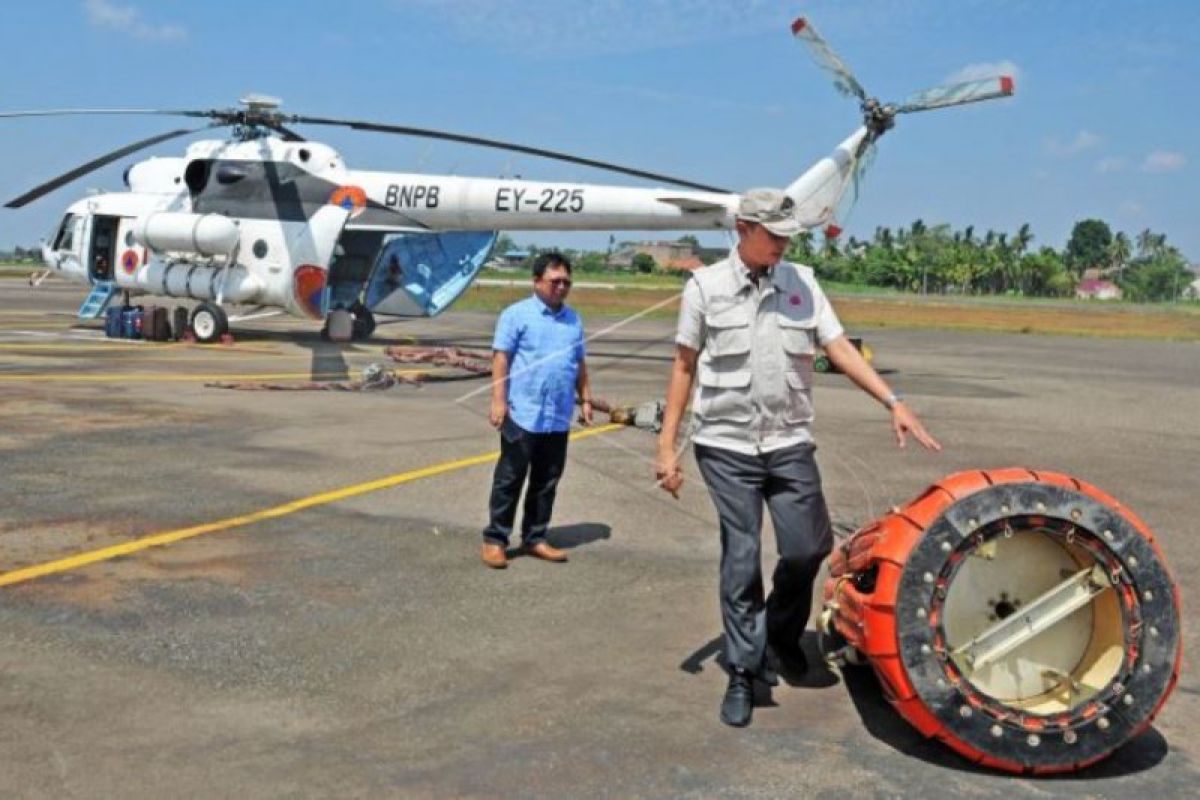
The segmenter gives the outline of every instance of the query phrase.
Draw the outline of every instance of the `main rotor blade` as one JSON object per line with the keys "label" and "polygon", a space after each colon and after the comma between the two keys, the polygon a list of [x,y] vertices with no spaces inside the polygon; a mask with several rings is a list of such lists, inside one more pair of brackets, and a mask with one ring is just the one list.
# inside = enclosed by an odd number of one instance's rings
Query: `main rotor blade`
{"label": "main rotor blade", "polygon": [[79,115],[163,115],[200,117],[215,116],[214,112],[189,110],[137,109],[53,109],[0,112],[0,118],[34,117],[43,116]]}
{"label": "main rotor blade", "polygon": [[302,136],[282,125],[277,123],[263,123],[268,127],[282,134],[283,140],[289,142],[303,142],[307,140]]}
{"label": "main rotor blade", "polygon": [[805,17],[799,17],[792,24],[792,32],[807,48],[817,65],[832,75],[835,88],[844,95],[857,97],[861,102],[866,102],[868,98],[866,92],[843,61],[836,54]]}
{"label": "main rotor blade", "polygon": [[179,129],[144,139],[101,156],[40,185],[5,204],[6,208],[19,208],[40,197],[80,177],[139,150],[176,137],[197,132],[215,126],[211,125],[193,129]]}
{"label": "main rotor blade", "polygon": [[914,94],[896,109],[897,113],[907,113],[946,107],[1010,96],[1014,93],[1015,85],[1011,76],[1000,76],[998,77],[960,83],[933,88]]}
{"label": "main rotor blade", "polygon": [[520,153],[586,166],[646,179],[659,181],[701,191],[729,194],[729,190],[673,177],[596,160],[571,155],[566,153],[473,136],[407,126],[392,125],[369,122],[301,116],[288,116],[289,122],[343,126],[358,130],[391,133],[456,142]]}

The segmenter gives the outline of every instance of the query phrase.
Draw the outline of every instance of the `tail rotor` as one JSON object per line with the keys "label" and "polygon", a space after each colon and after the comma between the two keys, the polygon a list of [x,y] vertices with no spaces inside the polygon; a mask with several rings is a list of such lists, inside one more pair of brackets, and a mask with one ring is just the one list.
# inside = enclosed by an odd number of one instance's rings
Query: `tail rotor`
{"label": "tail rotor", "polygon": [[850,202],[837,216],[844,219],[859,197],[866,172],[873,163],[877,152],[877,140],[894,126],[897,115],[961,105],[1012,96],[1016,85],[1010,75],[944,85],[915,93],[900,104],[883,103],[868,94],[849,68],[805,17],[800,17],[792,23],[792,33],[805,47],[817,65],[831,76],[834,87],[841,95],[858,98],[866,134],[859,141],[852,155],[854,160],[849,178],[852,190]]}

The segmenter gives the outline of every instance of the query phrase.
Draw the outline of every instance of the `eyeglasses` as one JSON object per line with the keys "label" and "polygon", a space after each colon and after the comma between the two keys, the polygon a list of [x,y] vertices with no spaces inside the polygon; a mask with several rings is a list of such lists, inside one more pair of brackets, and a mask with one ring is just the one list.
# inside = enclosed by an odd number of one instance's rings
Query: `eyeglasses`
{"label": "eyeglasses", "polygon": [[553,279],[547,279],[547,283],[555,287],[559,287],[570,288],[572,284],[572,280],[568,278],[555,278]]}

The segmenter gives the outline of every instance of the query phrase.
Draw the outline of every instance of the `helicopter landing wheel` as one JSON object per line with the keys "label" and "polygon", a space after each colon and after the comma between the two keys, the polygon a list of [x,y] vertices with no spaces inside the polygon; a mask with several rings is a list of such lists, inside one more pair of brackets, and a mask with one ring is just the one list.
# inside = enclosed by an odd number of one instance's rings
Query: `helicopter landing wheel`
{"label": "helicopter landing wheel", "polygon": [[229,328],[227,315],[221,307],[213,303],[206,301],[197,306],[192,312],[191,321],[191,328],[200,343],[211,343],[219,341],[223,335],[227,333]]}
{"label": "helicopter landing wheel", "polygon": [[376,327],[376,321],[371,311],[360,305],[357,305],[351,309],[353,315],[352,332],[352,340],[357,341],[361,341],[369,339],[373,333]]}

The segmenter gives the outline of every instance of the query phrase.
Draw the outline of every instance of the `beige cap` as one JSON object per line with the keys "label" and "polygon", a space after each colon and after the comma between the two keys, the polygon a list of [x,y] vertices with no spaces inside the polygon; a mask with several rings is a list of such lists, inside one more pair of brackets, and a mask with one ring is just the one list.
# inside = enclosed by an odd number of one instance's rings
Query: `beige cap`
{"label": "beige cap", "polygon": [[760,188],[747,191],[741,196],[736,218],[758,223],[777,236],[794,236],[802,231],[803,227],[795,212],[795,202],[781,190],[772,188]]}

